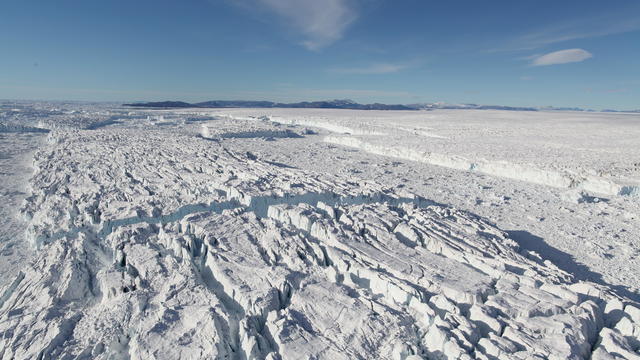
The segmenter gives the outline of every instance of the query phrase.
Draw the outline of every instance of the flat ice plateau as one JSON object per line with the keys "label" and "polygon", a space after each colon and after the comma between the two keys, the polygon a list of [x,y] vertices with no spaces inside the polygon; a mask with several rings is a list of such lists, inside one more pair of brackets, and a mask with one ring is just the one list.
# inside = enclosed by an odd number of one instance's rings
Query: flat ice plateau
{"label": "flat ice plateau", "polygon": [[128,109],[113,105],[0,103],[0,216],[0,359],[629,359],[640,359],[640,115],[587,113],[447,110],[413,112],[281,109],[158,110]]}

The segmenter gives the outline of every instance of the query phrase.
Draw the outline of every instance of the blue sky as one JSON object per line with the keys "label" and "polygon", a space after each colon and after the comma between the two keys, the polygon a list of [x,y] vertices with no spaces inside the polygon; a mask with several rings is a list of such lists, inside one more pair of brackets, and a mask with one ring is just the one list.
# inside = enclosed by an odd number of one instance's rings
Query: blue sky
{"label": "blue sky", "polygon": [[527,106],[576,106],[592,108],[640,109],[640,1],[550,0],[523,1],[507,0],[482,1],[472,0],[114,0],[4,0],[0,6],[0,99],[101,100],[107,101],[240,99],[290,101],[348,98],[361,102],[410,103],[423,102],[475,103]]}

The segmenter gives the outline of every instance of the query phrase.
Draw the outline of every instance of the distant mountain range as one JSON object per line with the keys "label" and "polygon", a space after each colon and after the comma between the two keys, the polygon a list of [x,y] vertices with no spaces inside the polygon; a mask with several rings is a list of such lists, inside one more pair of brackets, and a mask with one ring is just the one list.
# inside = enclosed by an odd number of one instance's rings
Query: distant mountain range
{"label": "distant mountain range", "polygon": [[217,100],[197,103],[189,103],[177,101],[149,102],[123,104],[126,106],[156,108],[309,108],[332,109],[380,110],[417,110],[418,108],[405,105],[390,105],[377,103],[371,104],[360,104],[350,100],[341,100],[321,101],[290,103],[280,103],[268,101],[249,101],[239,100],[235,101]]}
{"label": "distant mountain range", "polygon": [[[410,104],[406,105],[396,104],[391,105],[378,103],[368,104],[360,104],[349,99],[345,100],[335,100],[289,103],[282,103],[267,101],[225,100],[217,100],[195,103],[190,103],[178,101],[144,102],[123,104],[123,106],[150,108],[307,108],[330,109],[376,110],[422,110],[445,109],[464,109],[487,110],[533,111],[596,111],[588,109],[563,107],[520,107],[493,105],[463,104],[431,103]],[[627,112],[640,113],[640,110],[622,111],[605,109],[603,112]]]}

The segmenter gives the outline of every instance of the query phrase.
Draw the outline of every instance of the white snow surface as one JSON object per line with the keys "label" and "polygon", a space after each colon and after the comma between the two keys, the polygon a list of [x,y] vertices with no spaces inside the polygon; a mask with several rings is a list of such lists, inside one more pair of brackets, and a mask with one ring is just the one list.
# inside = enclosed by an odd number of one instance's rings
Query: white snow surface
{"label": "white snow surface", "polygon": [[636,359],[640,357],[639,244],[640,115],[487,111],[426,111],[404,112],[284,109],[229,109],[133,110],[105,104],[10,103],[0,106],[0,122],[12,132],[0,136],[3,206],[0,300],[0,359]]}

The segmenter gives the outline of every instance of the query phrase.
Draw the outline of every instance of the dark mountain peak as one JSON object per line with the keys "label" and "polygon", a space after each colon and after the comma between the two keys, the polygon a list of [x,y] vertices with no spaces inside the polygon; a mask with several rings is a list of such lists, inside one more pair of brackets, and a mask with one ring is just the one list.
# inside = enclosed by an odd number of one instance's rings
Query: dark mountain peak
{"label": "dark mountain peak", "polygon": [[183,108],[194,107],[194,105],[189,103],[178,101],[163,101],[159,102],[150,102],[140,103],[122,104],[125,106],[141,107],[160,108]]}

